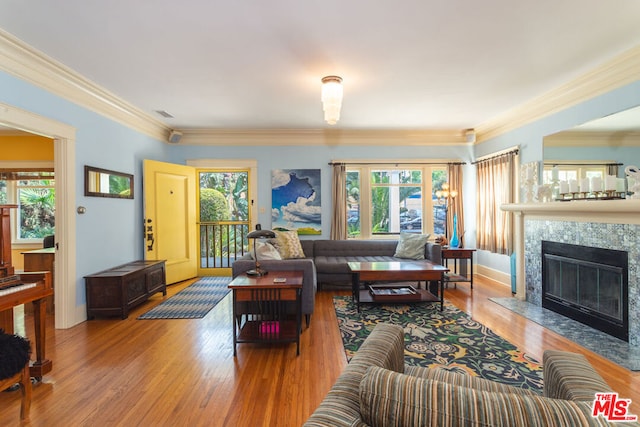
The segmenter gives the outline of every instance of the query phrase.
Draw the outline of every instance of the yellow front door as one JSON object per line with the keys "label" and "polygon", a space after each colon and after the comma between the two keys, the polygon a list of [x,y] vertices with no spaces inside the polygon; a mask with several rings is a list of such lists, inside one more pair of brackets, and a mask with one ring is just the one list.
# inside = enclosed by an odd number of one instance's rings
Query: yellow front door
{"label": "yellow front door", "polygon": [[196,169],[188,166],[160,162],[149,160],[144,160],[143,169],[145,245],[145,260],[166,260],[166,276],[167,284],[171,284],[197,276],[196,204]]}

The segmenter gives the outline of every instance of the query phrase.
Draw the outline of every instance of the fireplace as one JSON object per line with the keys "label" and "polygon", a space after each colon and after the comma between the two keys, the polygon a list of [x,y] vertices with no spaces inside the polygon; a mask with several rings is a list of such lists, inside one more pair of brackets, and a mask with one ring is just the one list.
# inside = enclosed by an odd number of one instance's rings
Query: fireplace
{"label": "fireplace", "polygon": [[542,240],[542,306],[616,337],[629,342],[628,303],[628,253],[624,251],[569,244]]}

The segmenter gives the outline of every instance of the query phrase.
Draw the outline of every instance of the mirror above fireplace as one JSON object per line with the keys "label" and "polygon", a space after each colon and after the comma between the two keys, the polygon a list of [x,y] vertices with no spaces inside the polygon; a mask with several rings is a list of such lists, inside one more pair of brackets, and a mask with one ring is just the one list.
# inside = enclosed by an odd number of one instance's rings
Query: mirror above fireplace
{"label": "mirror above fireplace", "polygon": [[543,157],[545,166],[551,167],[555,163],[561,164],[566,163],[621,163],[620,172],[628,165],[640,166],[640,106],[626,110],[621,111],[545,137],[543,141]]}

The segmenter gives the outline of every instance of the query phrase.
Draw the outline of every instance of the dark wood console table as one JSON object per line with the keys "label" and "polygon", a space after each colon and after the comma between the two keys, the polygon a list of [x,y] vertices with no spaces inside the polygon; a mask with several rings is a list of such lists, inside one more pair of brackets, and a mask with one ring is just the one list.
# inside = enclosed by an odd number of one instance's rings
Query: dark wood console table
{"label": "dark wood console table", "polygon": [[165,261],[147,261],[141,260],[125,264],[93,274],[85,276],[87,307],[87,317],[92,320],[96,315],[107,316],[119,315],[123,319],[127,318],[130,309],[144,302],[152,295],[158,292],[166,293]]}
{"label": "dark wood console table", "polygon": [[453,260],[453,270],[445,275],[445,282],[450,283],[465,282],[470,283],[470,288],[473,289],[473,255],[476,249],[464,248],[458,248],[442,247],[442,262],[444,266],[448,266],[449,260]]}

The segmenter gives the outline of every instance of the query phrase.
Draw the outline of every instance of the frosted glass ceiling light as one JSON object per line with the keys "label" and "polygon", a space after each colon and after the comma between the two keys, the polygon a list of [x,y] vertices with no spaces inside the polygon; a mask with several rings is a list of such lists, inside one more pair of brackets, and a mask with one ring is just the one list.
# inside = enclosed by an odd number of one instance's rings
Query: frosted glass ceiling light
{"label": "frosted glass ceiling light", "polygon": [[339,119],[343,95],[342,78],[337,76],[327,76],[322,78],[322,99],[324,114],[324,118],[327,123],[331,125],[335,125]]}

